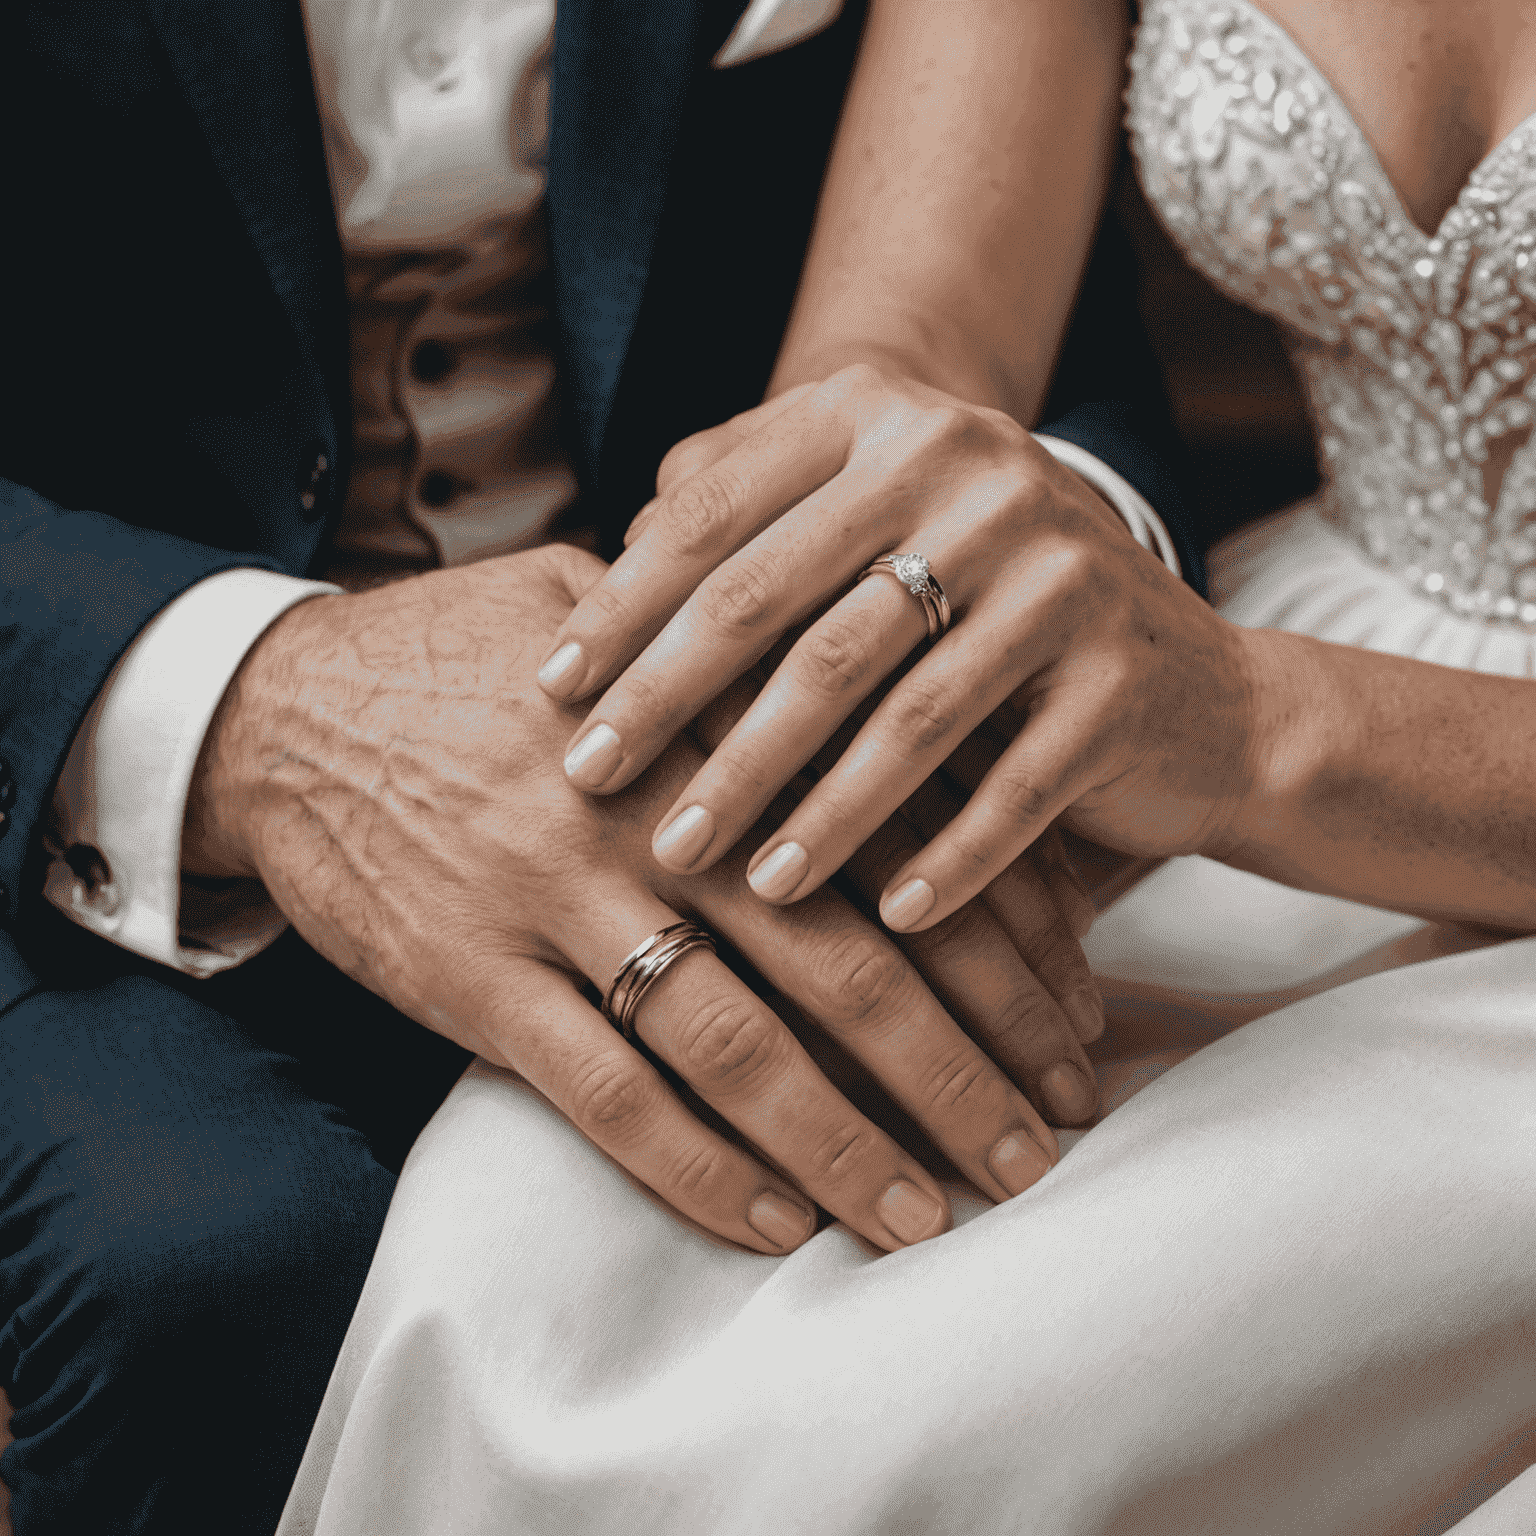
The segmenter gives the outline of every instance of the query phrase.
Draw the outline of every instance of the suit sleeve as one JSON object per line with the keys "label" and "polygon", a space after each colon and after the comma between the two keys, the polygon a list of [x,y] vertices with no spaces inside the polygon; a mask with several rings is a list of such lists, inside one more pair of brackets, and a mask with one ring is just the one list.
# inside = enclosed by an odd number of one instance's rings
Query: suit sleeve
{"label": "suit sleeve", "polygon": [[1179,567],[1185,581],[1203,597],[1208,595],[1203,550],[1174,462],[1177,448],[1161,439],[1162,435],[1140,421],[1137,406],[1125,401],[1110,399],[1078,404],[1056,419],[1040,425],[1039,434],[1075,445],[1103,463],[1134,488],[1157,515],[1177,555]]}
{"label": "suit sleeve", "polygon": [[14,482],[0,479],[0,747],[13,783],[0,854],[0,1008],[32,984],[14,936],[20,898],[41,887],[43,848],[53,790],[77,732],[112,670],[137,635],[174,599],[212,574],[241,567],[281,571],[276,561],[245,551],[226,550],[138,527],[101,513],[68,510]]}

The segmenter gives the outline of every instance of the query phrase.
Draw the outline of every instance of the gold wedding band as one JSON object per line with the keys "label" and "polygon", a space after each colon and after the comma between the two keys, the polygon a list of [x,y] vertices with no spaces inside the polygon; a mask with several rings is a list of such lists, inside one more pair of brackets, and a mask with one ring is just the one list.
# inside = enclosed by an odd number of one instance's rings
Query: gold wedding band
{"label": "gold wedding band", "polygon": [[941,585],[932,575],[927,558],[921,554],[892,552],[878,558],[860,574],[859,581],[875,573],[892,575],[906,586],[911,595],[920,601],[924,610],[930,640],[943,635],[950,625],[951,612],[949,603]]}
{"label": "gold wedding band", "polygon": [[656,932],[630,953],[618,970],[602,1002],[603,1015],[628,1042],[634,1039],[633,1019],[639,1004],[646,992],[677,959],[694,949],[704,948],[716,953],[715,939],[704,929],[692,921],[684,920]]}

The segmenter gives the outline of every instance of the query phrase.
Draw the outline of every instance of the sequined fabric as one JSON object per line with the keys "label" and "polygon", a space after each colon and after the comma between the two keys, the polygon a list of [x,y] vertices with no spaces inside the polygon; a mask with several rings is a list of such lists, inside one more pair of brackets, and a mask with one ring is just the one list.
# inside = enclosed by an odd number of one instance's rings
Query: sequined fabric
{"label": "sequined fabric", "polygon": [[1479,164],[1432,238],[1413,225],[1366,139],[1323,75],[1282,28],[1246,0],[1147,0],[1132,56],[1127,125],[1147,197],[1191,263],[1226,293],[1280,320],[1313,414],[1326,486],[1317,508],[1380,569],[1464,620],[1528,637],[1536,633],[1536,260],[1536,117],[1525,122]]}

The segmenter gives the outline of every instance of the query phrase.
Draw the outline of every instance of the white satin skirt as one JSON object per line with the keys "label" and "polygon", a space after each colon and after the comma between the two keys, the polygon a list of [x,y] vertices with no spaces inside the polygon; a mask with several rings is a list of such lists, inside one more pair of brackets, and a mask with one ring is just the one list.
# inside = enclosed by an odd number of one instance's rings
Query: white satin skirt
{"label": "white satin skirt", "polygon": [[[1535,1531],[1536,1361],[1536,939],[1502,940],[1296,891],[1196,858],[1164,863],[1111,905],[1087,940],[1111,1021],[1095,1051],[1109,1109],[1090,1131],[1064,1134],[1062,1163],[1027,1193],[995,1209],[957,1192],[957,1229],[917,1248],[879,1257],[835,1225],[783,1260],[732,1250],[679,1225],[514,1076],[477,1063],[413,1149],[284,1517],[279,1536],[414,1536],[504,1532],[543,1536],[918,1536],[1260,1536],[1531,1536]],[[1509,644],[1395,586],[1305,506],[1216,551],[1214,591],[1233,618],[1524,674]]]}

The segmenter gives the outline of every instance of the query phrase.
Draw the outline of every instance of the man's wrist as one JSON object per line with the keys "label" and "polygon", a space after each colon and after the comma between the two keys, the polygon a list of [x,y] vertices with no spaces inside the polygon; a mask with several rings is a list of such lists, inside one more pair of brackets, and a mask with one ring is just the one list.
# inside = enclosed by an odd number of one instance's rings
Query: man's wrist
{"label": "man's wrist", "polygon": [[[222,696],[205,735],[189,787],[182,834],[181,868],[189,876],[217,879],[262,878],[248,835],[249,820],[259,798],[257,763],[261,754],[261,725],[270,712],[265,701],[294,692],[294,668],[288,658],[303,646],[296,636],[313,623],[315,610],[342,594],[316,596],[283,612],[263,633],[246,654]],[[274,678],[287,679],[274,689]]]}

